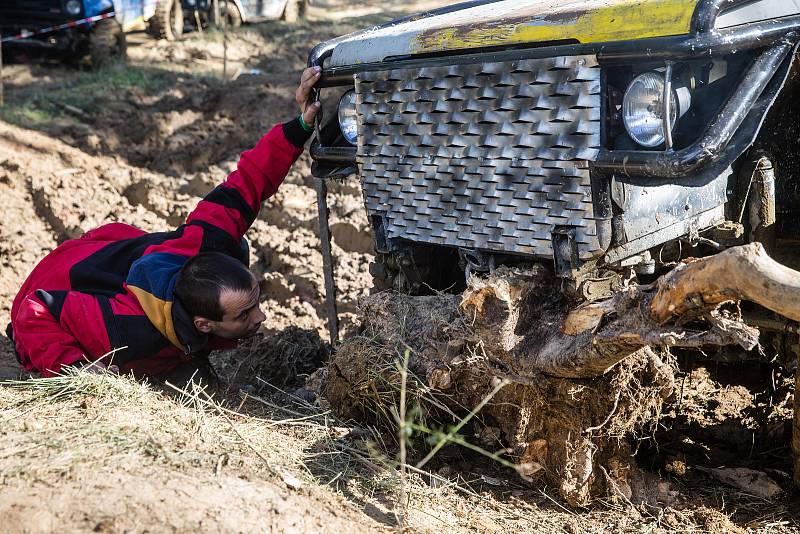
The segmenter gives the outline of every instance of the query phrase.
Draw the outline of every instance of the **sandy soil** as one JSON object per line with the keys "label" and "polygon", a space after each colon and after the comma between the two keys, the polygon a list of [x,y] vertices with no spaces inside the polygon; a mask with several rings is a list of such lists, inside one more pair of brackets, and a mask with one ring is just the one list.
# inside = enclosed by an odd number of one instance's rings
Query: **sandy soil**
{"label": "sandy soil", "polygon": [[[245,28],[228,36],[207,33],[180,43],[155,42],[140,34],[131,37],[129,69],[99,77],[75,68],[45,61],[10,57],[4,71],[7,104],[0,114],[0,327],[6,325],[13,296],[35,262],[62,241],[106,222],[121,221],[152,231],[173,227],[234,167],[239,152],[250,147],[272,124],[294,117],[292,91],[312,44],[390,18],[382,2],[373,1],[343,8],[313,7],[310,21],[293,27],[275,22]],[[83,399],[44,403],[0,386],[0,482],[3,486],[0,508],[7,532],[47,532],[57,526],[70,531],[327,531],[358,532],[397,528],[396,496],[385,488],[385,481],[337,467],[321,471],[297,467],[303,462],[292,459],[290,472],[304,480],[304,491],[295,491],[280,478],[252,467],[269,446],[304,459],[334,453],[317,449],[321,441],[341,440],[349,427],[325,421],[312,429],[263,423],[257,447],[245,447],[250,458],[231,471],[220,474],[217,461],[230,440],[243,441],[228,431],[221,441],[199,447],[175,436],[200,432],[191,423],[152,438],[161,448],[143,445],[120,463],[67,462],[68,469],[42,472],[31,467],[37,462],[59,465],[63,452],[51,441],[57,418],[68,413],[69,429],[95,421],[114,421],[82,407]],[[752,530],[795,531],[800,521],[790,498],[766,502],[714,482],[693,466],[747,465],[768,471],[789,493],[786,426],[791,417],[791,376],[776,378],[769,393],[753,381],[730,379],[740,371],[692,362],[661,437],[643,436],[639,461],[671,483],[678,496],[672,507],[654,508],[616,505],[581,511],[566,510],[546,488],[525,486],[512,474],[460,453],[450,453],[436,466],[438,479],[426,475],[411,493],[410,531],[506,532],[538,530],[550,532],[615,531],[662,532],[678,529],[721,532]],[[251,263],[263,286],[264,335],[285,334],[290,326],[316,331],[325,340],[321,267],[309,157],[303,156],[250,231]],[[371,240],[357,182],[331,184],[332,231],[343,326],[353,323],[357,299],[368,291]],[[168,399],[150,399],[148,404],[127,404],[93,393],[112,414],[132,413],[122,434],[149,432],[151,416],[181,406]],[[0,380],[22,377],[6,337],[0,335]],[[163,450],[199,451],[198,456],[174,463]],[[409,11],[429,7],[433,1],[406,5]],[[229,58],[222,84],[223,54]],[[244,352],[264,346],[253,342]],[[736,437],[722,444],[719,436]]]}

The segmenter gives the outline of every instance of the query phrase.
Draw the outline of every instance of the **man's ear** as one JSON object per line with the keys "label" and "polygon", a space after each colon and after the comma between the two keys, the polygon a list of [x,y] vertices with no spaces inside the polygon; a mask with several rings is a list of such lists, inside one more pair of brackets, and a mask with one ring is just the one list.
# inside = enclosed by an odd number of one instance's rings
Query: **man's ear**
{"label": "man's ear", "polygon": [[195,316],[193,319],[194,327],[199,331],[207,334],[212,332],[214,322],[206,318],[198,316]]}

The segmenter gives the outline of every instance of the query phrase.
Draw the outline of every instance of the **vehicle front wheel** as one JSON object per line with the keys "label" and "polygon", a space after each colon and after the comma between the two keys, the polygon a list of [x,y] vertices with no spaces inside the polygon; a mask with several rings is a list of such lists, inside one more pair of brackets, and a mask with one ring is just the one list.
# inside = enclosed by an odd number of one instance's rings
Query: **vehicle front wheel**
{"label": "vehicle front wheel", "polygon": [[110,19],[105,19],[96,23],[89,36],[89,57],[93,68],[99,68],[115,64],[126,62],[126,37],[120,25],[116,20]]}
{"label": "vehicle front wheel", "polygon": [[182,7],[180,0],[158,0],[154,15],[148,22],[148,33],[154,37],[170,41],[181,40],[184,30],[184,19]]}
{"label": "vehicle front wheel", "polygon": [[237,28],[241,26],[243,21],[242,16],[238,8],[234,2],[221,1],[219,4],[219,17],[217,17],[216,11],[212,6],[212,21],[214,25],[221,28],[227,25],[228,28]]}
{"label": "vehicle front wheel", "polygon": [[293,23],[303,18],[304,18],[306,9],[306,0],[287,0],[281,19],[286,22]]}

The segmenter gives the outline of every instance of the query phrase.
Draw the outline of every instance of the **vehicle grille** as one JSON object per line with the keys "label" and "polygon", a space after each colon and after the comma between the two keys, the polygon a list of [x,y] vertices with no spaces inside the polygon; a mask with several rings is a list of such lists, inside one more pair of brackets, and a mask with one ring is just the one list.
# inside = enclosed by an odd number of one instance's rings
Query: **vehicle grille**
{"label": "vehicle grille", "polygon": [[552,258],[552,232],[555,227],[574,227],[580,257],[585,259],[601,253],[596,235],[588,163],[596,158],[600,142],[600,70],[594,55],[476,64],[357,73],[355,84],[358,119],[358,157],[366,206],[370,215],[383,217],[387,238]]}

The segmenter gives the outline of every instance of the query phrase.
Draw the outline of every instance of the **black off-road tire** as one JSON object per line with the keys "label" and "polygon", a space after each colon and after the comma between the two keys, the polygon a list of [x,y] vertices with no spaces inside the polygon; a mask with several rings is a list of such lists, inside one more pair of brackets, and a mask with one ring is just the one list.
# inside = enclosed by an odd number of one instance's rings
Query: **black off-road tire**
{"label": "black off-road tire", "polygon": [[126,38],[121,26],[116,20],[110,19],[105,19],[96,23],[89,36],[89,58],[93,68],[100,68],[112,65],[121,64],[125,62],[127,58],[126,53]]}
{"label": "black off-road tire", "polygon": [[155,12],[153,16],[148,22],[148,26],[147,30],[149,34],[157,38],[172,41],[179,40],[183,37],[184,21],[183,10],[180,0],[158,0]]}
{"label": "black off-road tire", "polygon": [[281,19],[286,22],[294,23],[305,17],[306,7],[306,0],[287,0]]}
{"label": "black off-road tire", "polygon": [[219,28],[224,28],[226,24],[228,29],[239,28],[243,22],[242,16],[238,8],[234,2],[219,1],[219,19],[216,18],[216,11],[212,8],[212,23]]}

